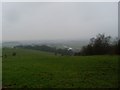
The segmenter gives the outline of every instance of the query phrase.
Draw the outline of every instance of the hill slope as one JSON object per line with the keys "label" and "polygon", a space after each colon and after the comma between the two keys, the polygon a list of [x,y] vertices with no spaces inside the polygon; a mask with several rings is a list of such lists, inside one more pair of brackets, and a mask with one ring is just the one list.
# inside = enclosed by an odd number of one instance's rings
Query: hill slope
{"label": "hill slope", "polygon": [[[3,62],[2,66],[3,70],[3,87],[12,88],[45,88],[49,87],[66,88],[113,88],[117,87],[118,77],[118,66],[117,68],[118,62],[118,56],[54,56],[54,54],[50,53],[42,52],[33,50],[17,49],[4,49],[3,51],[3,55],[6,54],[7,56],[7,58],[3,58]],[[12,56],[13,51],[14,52],[16,52],[16,56]]]}

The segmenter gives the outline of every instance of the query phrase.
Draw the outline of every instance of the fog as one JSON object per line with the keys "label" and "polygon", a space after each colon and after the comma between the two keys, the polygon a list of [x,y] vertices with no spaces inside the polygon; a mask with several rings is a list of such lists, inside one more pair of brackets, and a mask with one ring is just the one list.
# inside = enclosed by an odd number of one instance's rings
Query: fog
{"label": "fog", "polygon": [[2,8],[2,28],[3,32],[2,33],[3,37],[3,41],[10,41],[29,40],[81,40],[90,39],[90,38],[95,36],[99,33],[103,33],[107,35],[109,35],[113,37],[117,37],[118,35],[118,3],[116,2],[95,2],[83,2],[85,3],[79,2],[30,2],[21,2],[17,3],[13,2],[4,2]]}

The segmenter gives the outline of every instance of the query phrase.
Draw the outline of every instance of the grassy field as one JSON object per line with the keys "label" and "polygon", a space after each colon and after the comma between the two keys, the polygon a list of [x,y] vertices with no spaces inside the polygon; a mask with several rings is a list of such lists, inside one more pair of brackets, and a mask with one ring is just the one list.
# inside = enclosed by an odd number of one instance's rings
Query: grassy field
{"label": "grassy field", "polygon": [[0,56],[0,90],[2,87],[2,58]]}
{"label": "grassy field", "polygon": [[[3,88],[52,88],[50,87],[57,88],[114,88],[118,86],[117,81],[118,83],[118,56],[55,56],[54,54],[50,53],[42,52],[33,50],[13,49],[3,49],[3,55],[6,54],[7,54],[7,58],[3,58],[2,65],[2,73],[3,77],[2,78]],[[12,56],[12,53],[15,52],[18,54],[16,56]]]}

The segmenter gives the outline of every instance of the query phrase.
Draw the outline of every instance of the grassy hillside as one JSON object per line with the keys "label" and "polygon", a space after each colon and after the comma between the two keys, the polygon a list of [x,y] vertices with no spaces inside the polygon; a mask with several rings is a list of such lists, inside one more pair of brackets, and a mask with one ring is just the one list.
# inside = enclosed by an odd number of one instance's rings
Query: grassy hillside
{"label": "grassy hillside", "polygon": [[[7,58],[3,58],[3,63],[2,61],[3,69],[3,87],[6,88],[45,88],[49,87],[66,88],[112,88],[117,87],[118,77],[118,56],[54,56],[54,54],[50,53],[42,52],[33,50],[15,49],[4,49],[3,51],[3,55],[6,54],[7,54]],[[12,53],[15,52],[18,54],[16,56],[12,56]]]}
{"label": "grassy hillside", "polygon": [[2,86],[2,58],[0,56],[0,90]]}
{"label": "grassy hillside", "polygon": [[0,90],[2,86],[2,56],[1,58],[2,54],[2,48],[0,46]]}

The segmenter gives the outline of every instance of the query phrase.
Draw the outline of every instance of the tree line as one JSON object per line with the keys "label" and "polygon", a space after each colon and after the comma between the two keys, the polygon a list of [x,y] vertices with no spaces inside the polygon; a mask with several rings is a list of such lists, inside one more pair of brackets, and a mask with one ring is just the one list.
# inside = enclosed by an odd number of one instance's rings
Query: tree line
{"label": "tree line", "polygon": [[56,47],[52,47],[45,45],[40,45],[42,46],[36,45],[33,46],[29,45],[20,45],[18,46],[13,47],[16,48],[22,48],[27,49],[38,50],[42,51],[51,52],[55,54],[56,55],[61,54],[61,56],[66,55],[73,55],[73,51],[71,50],[66,49],[68,48],[60,49],[62,48],[56,49]]}
{"label": "tree line", "polygon": [[31,46],[33,45],[26,45],[22,46],[24,45],[15,46],[15,48],[23,48],[37,50],[43,51],[50,52],[54,53],[55,55],[60,54],[62,55],[60,56],[67,55],[72,55],[76,56],[83,55],[106,55],[111,54],[109,55],[114,54],[120,54],[120,40],[116,38],[116,39],[112,41],[111,38],[112,40],[111,36],[106,36],[103,34],[99,34],[95,37],[91,38],[88,45],[81,47],[83,48],[79,51],[81,52],[73,52],[72,50],[68,50],[68,48],[60,49],[62,48],[56,49],[56,47],[52,47],[45,45],[40,45],[42,46],[37,45]]}
{"label": "tree line", "polygon": [[114,54],[120,54],[120,41],[117,37],[116,39],[112,41],[111,38],[112,40],[111,36],[106,36],[103,34],[99,34],[95,37],[91,38],[89,44],[85,46],[84,45],[82,49],[80,53],[79,51],[79,55],[104,55],[111,54],[109,55]]}

